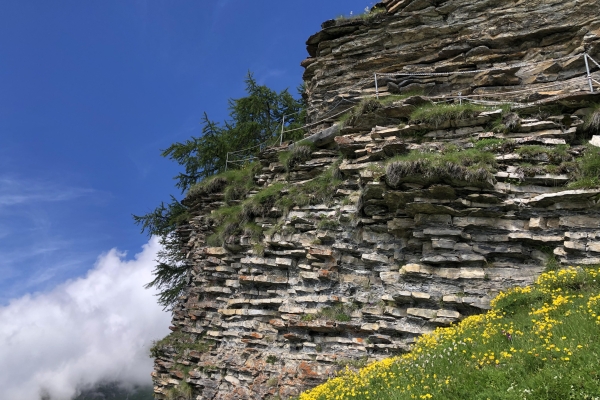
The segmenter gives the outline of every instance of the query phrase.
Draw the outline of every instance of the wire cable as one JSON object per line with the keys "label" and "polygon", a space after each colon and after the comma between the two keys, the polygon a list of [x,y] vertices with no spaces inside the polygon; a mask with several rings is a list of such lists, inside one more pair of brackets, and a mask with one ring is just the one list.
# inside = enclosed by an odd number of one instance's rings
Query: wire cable
{"label": "wire cable", "polygon": [[392,76],[443,76],[460,75],[494,71],[499,71],[504,69],[508,69],[519,68],[526,66],[533,66],[551,61],[560,61],[568,59],[573,59],[580,56],[578,55],[574,56],[567,56],[555,59],[550,59],[542,61],[532,63],[528,62],[524,62],[512,65],[502,66],[490,68],[465,71],[437,72],[407,72],[385,73],[376,73],[377,76],[389,77]]}

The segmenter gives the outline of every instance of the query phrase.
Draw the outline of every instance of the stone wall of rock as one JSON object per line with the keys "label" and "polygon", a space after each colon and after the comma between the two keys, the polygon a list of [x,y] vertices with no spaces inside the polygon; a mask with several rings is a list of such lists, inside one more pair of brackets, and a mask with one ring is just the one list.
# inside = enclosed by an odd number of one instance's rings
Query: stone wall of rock
{"label": "stone wall of rock", "polygon": [[[493,70],[476,74],[440,76],[403,76],[378,78],[381,95],[398,94],[420,90],[432,95],[455,94],[461,90],[463,95],[476,94],[491,94],[511,90],[543,88],[547,83],[568,81],[585,71],[583,58],[553,61],[558,58],[582,54],[586,48],[592,56],[600,55],[600,15],[597,11],[599,4],[598,0],[480,0],[392,0],[379,3],[379,7],[388,7],[385,12],[373,13],[371,18],[359,17],[326,21],[321,30],[307,40],[308,58],[302,62],[312,121],[321,120],[347,108],[350,101],[375,94],[374,73],[419,72],[450,72],[497,68]],[[546,97],[565,87],[559,86],[542,91],[522,94],[531,100]],[[505,68],[522,62],[534,63],[546,60],[546,62],[513,68]],[[333,119],[316,126],[317,130],[334,122]]]}
{"label": "stone wall of rock", "polygon": [[[597,95],[579,94],[561,101],[564,114],[517,117],[512,130],[494,134],[489,124],[503,114],[502,110],[481,111],[471,118],[451,121],[436,127],[425,124],[404,125],[385,124],[387,113],[396,113],[417,99],[404,99],[356,119],[356,123],[333,131],[337,135],[316,135],[320,144],[307,160],[286,170],[276,155],[288,147],[267,149],[261,156],[262,171],[254,179],[263,188],[281,181],[300,184],[335,164],[343,176],[330,203],[295,208],[286,214],[276,208],[254,221],[266,230],[277,225],[277,230],[256,240],[248,236],[230,237],[224,247],[208,247],[205,239],[215,230],[210,213],[225,204],[221,192],[185,199],[196,215],[186,229],[188,260],[193,267],[188,290],[173,314],[173,331],[212,344],[202,351],[167,346],[162,356],[157,358],[153,375],[157,399],[178,398],[174,389],[186,384],[195,399],[285,399],[324,381],[343,367],[406,352],[417,336],[487,309],[491,298],[501,289],[531,283],[555,256],[561,264],[575,265],[600,263],[600,189],[570,190],[565,186],[572,177],[559,169],[583,154],[585,141],[581,128],[586,106],[600,99]],[[458,176],[431,176],[420,172],[398,177],[389,158],[412,151],[426,154],[473,149],[493,152],[497,165],[490,176],[472,182]]]}
{"label": "stone wall of rock", "polygon": [[[194,218],[178,229],[190,269],[189,286],[173,311],[172,334],[161,343],[153,374],[156,399],[286,399],[320,383],[345,366],[357,367],[367,362],[405,352],[419,335],[489,308],[490,299],[502,289],[531,283],[550,262],[573,265],[600,263],[600,189],[573,190],[566,186],[574,179],[578,160],[588,149],[583,119],[599,96],[574,89],[568,82],[583,73],[583,57],[510,69],[500,67],[525,60],[537,61],[583,53],[585,47],[594,56],[600,52],[598,0],[481,0],[389,0],[377,5],[386,9],[371,18],[325,22],[322,31],[307,40],[310,58],[304,61],[311,120],[315,121],[349,107],[351,101],[374,94],[373,71],[426,70],[441,72],[497,67],[499,71],[468,75],[382,79],[379,83],[382,96],[419,90],[430,96],[414,96],[366,106],[341,125],[337,117],[315,126],[310,155],[290,166],[282,164],[279,154],[301,145],[287,143],[260,153],[261,171],[254,176],[256,188],[249,196],[278,183],[301,185],[327,171],[340,175],[330,201],[290,209],[288,213],[275,207],[253,221],[264,233],[231,235],[220,248],[208,245],[208,239],[216,230],[214,211],[231,204],[221,190],[184,199]],[[495,92],[551,82],[566,82],[550,91],[538,91],[521,99],[537,103],[520,109],[518,115],[499,109],[475,110],[469,117],[449,118],[435,123],[414,121],[410,116],[414,110],[459,89],[465,94]],[[472,150],[493,154],[488,167],[476,170],[458,160],[438,165],[393,159],[399,155],[465,154]],[[289,185],[280,196],[289,196]]]}

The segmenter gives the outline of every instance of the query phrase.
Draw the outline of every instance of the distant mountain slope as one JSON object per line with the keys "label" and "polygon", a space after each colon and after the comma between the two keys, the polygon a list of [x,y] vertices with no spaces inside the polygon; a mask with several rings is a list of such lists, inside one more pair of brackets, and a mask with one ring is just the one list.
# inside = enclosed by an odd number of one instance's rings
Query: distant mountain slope
{"label": "distant mountain slope", "polygon": [[93,388],[84,390],[81,394],[74,398],[73,400],[152,400],[154,399],[152,386],[137,387],[130,389],[124,388],[118,383],[112,383],[103,383]]}

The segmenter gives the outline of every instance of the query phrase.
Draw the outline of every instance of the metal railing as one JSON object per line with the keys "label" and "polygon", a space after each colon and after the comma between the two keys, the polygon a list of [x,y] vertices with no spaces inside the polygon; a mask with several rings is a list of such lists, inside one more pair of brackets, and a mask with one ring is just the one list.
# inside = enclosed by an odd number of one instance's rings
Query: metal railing
{"label": "metal railing", "polygon": [[[374,73],[375,89],[375,96],[358,96],[359,100],[370,97],[380,98],[378,77],[414,76],[425,77],[464,75],[526,67],[531,67],[552,61],[556,62],[567,60],[573,60],[583,55],[586,69],[585,76],[574,78],[568,81],[564,81],[538,85],[534,87],[512,91],[483,94],[462,95],[462,92],[436,97],[437,103],[458,101],[459,105],[464,101],[491,106],[503,104],[510,104],[517,107],[525,107],[538,103],[487,100],[484,98],[499,97],[514,97],[520,95],[560,86],[567,86],[575,83],[579,85],[588,83],[590,93],[595,93],[594,83],[600,87],[600,76],[597,81],[592,74],[590,67],[590,61],[600,69],[600,64],[590,56],[587,51],[582,54],[534,62],[525,62],[489,68],[465,71],[443,72],[432,72],[424,71],[416,72]],[[276,144],[283,145],[284,134],[300,131],[318,125],[353,109],[357,101],[342,98],[333,105],[329,107],[325,114],[335,111],[343,102],[354,104],[352,106],[328,116],[321,118],[317,121],[309,123],[297,128],[285,130],[285,118],[303,111],[287,114],[282,117],[280,134],[275,138],[247,148],[227,153],[226,158],[225,171],[232,165],[242,165],[258,158],[255,154],[257,147],[261,152],[265,148]],[[360,80],[346,90],[349,91],[370,81],[370,79],[366,78]],[[308,107],[307,112],[319,108],[319,106]]]}

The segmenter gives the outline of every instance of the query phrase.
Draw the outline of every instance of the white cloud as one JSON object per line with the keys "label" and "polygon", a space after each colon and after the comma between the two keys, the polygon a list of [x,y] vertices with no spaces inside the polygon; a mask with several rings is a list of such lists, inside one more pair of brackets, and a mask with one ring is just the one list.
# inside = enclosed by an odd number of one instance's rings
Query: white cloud
{"label": "white cloud", "polygon": [[151,274],[159,245],[156,239],[151,239],[133,260],[125,260],[123,254],[114,249],[99,258],[93,269],[84,277],[66,282],[47,293],[29,295],[13,300],[6,307],[0,307],[0,383],[3,400],[39,400],[42,392],[47,391],[53,400],[68,400],[75,394],[78,387],[93,384],[103,380],[120,381],[135,384],[149,384],[152,365],[148,352],[151,342],[166,335],[171,316],[157,305],[153,290],[144,289],[143,285],[152,279]]}

